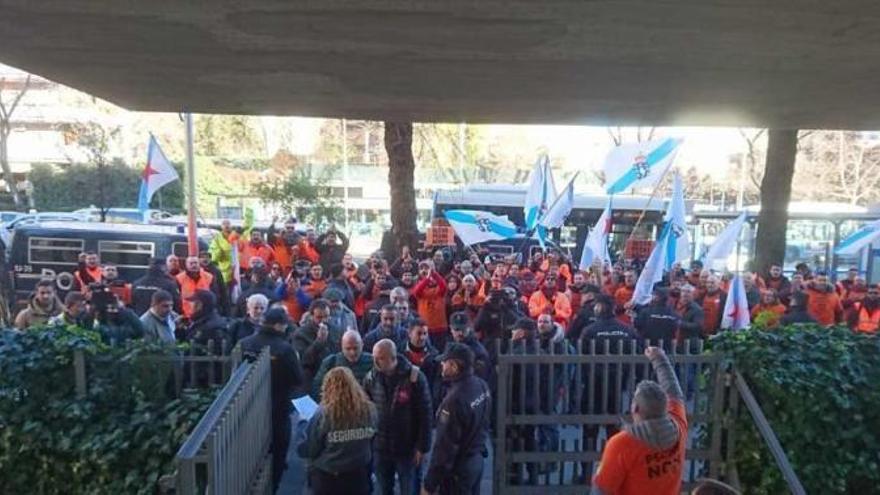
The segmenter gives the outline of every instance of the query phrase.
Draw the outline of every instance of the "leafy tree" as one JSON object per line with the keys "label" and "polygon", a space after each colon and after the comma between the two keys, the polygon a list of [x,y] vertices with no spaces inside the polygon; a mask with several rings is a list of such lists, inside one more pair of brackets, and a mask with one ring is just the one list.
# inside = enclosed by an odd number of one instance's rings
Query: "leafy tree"
{"label": "leafy tree", "polygon": [[8,158],[8,138],[12,131],[12,118],[15,111],[28,90],[31,82],[31,76],[27,75],[22,87],[18,92],[8,99],[4,99],[2,94],[5,84],[5,79],[0,78],[0,169],[2,169],[3,177],[10,190],[15,206],[20,207],[21,201],[16,182],[13,177]]}
{"label": "leafy tree", "polygon": [[195,120],[195,142],[200,155],[213,156],[265,156],[265,143],[263,138],[257,131],[253,121],[253,117],[237,115],[199,115]]}
{"label": "leafy tree", "polygon": [[[114,207],[136,207],[141,180],[139,171],[126,165],[117,159],[101,167],[90,164],[74,164],[59,170],[49,165],[41,164],[34,165],[28,179],[33,185],[33,196],[35,205],[39,210],[62,211],[97,206],[103,201],[107,208]],[[165,186],[152,198],[151,207],[174,211],[183,210],[183,186],[179,181]],[[103,182],[107,186],[102,193],[94,186]],[[175,167],[182,176],[181,166],[175,164]]]}
{"label": "leafy tree", "polygon": [[310,169],[307,167],[294,169],[285,179],[267,178],[253,186],[252,191],[264,203],[278,208],[288,215],[294,215],[299,219],[315,225],[324,225],[341,221],[343,211],[339,200],[331,195],[327,184],[332,171],[330,166],[318,177],[313,176]]}

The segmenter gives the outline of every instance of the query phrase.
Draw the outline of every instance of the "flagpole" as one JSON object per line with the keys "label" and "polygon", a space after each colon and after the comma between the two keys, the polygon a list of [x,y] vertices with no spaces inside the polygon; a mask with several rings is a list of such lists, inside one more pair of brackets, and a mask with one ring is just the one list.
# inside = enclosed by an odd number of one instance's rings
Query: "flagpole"
{"label": "flagpole", "polygon": [[188,237],[188,250],[189,256],[198,256],[198,249],[196,215],[195,181],[194,162],[193,123],[192,114],[189,112],[185,112],[187,166],[186,175],[187,183]]}
{"label": "flagpole", "polygon": [[662,176],[658,181],[645,205],[641,211],[636,223],[635,223],[631,232],[627,239],[626,243],[631,239],[632,239],[638,227],[643,220],[647,209],[650,205],[659,190],[663,180],[668,173],[671,168],[671,162],[670,166],[664,171]]}

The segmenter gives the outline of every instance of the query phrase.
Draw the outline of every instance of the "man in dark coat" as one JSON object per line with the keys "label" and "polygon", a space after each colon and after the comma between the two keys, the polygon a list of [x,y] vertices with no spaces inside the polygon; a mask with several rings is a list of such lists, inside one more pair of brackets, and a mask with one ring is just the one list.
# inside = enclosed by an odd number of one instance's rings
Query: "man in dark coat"
{"label": "man in dark coat", "polygon": [[425,456],[430,450],[432,409],[429,386],[425,375],[405,359],[398,358],[396,347],[392,340],[382,339],[372,349],[374,367],[364,380],[364,390],[376,406],[379,418],[379,425],[374,444],[376,452],[375,471],[381,495],[393,495],[395,474],[400,482],[399,491],[401,495],[414,493],[416,486],[416,472]]}

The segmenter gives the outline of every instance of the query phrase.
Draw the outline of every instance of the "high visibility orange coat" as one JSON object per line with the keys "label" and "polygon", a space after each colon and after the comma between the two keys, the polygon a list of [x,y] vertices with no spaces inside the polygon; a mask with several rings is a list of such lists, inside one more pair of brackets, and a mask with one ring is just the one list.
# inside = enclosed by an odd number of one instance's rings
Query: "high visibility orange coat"
{"label": "high visibility orange coat", "polygon": [[[416,284],[412,292],[417,302],[417,311],[419,315],[425,322],[428,327],[429,333],[445,333],[447,330],[447,321],[445,299],[447,286],[444,278],[437,272],[432,272],[431,277],[423,279]],[[430,279],[434,281],[435,285],[431,286],[429,283]]]}
{"label": "high visibility orange coat", "polygon": [[273,248],[264,242],[256,245],[251,242],[241,241],[239,245],[240,257],[240,261],[239,259],[241,269],[246,270],[250,268],[250,259],[257,256],[263,259],[267,266],[276,260]]}
{"label": "high visibility orange coat", "polygon": [[536,318],[542,314],[547,313],[552,314],[555,321],[565,326],[567,326],[572,314],[570,302],[567,296],[563,293],[558,292],[549,299],[542,291],[538,290],[531,295],[528,305],[529,313],[532,318]]}
{"label": "high visibility orange coat", "polygon": [[843,308],[839,298],[833,287],[829,286],[827,290],[819,290],[813,287],[806,289],[809,296],[807,311],[820,324],[824,326],[830,326],[841,321],[843,314]]}
{"label": "high visibility orange coat", "polygon": [[295,260],[294,246],[289,246],[284,239],[277,237],[271,246],[274,256],[274,261],[278,263],[281,267],[284,275],[290,274]]}
{"label": "high visibility orange coat", "polygon": [[101,283],[103,279],[103,273],[102,268],[98,266],[91,268],[83,265],[74,272],[75,281],[83,294],[87,294],[89,290],[88,284],[92,283]]}
{"label": "high visibility orange coat", "polygon": [[867,309],[860,303],[856,303],[854,310],[856,314],[855,324],[853,328],[856,332],[876,334],[880,325],[880,308],[876,308],[872,311]]}
{"label": "high visibility orange coat", "polygon": [[702,308],[704,312],[704,317],[703,336],[709,336],[715,334],[719,328],[723,315],[724,306],[726,301],[726,293],[718,289],[715,293],[707,293],[703,296],[702,303]]}
{"label": "high visibility orange coat", "polygon": [[299,258],[307,260],[314,264],[318,263],[320,258],[320,254],[317,250],[315,245],[311,243],[304,239],[299,244]]}
{"label": "high visibility orange coat", "polygon": [[182,301],[182,308],[184,316],[191,318],[194,312],[194,304],[186,299],[194,294],[198,290],[210,290],[213,280],[213,276],[208,272],[201,268],[197,279],[193,279],[185,271],[180,273],[175,277],[180,287],[180,293]]}

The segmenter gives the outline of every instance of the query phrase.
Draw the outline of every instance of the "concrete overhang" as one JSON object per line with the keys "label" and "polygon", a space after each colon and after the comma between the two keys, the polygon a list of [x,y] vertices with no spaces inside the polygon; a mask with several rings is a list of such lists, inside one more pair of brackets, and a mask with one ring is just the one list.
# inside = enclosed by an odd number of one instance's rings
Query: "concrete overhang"
{"label": "concrete overhang", "polygon": [[415,0],[248,0],[0,0],[0,61],[91,93],[132,110],[323,116],[389,120],[514,123],[578,123],[628,125],[735,125],[810,128],[880,129],[880,0],[545,0],[509,1]]}

